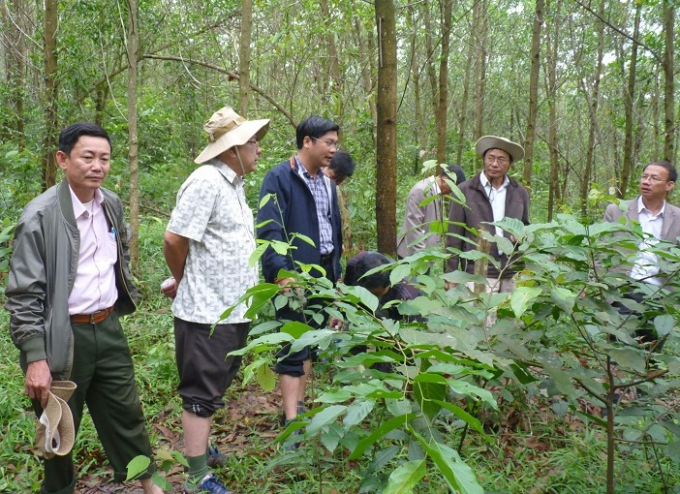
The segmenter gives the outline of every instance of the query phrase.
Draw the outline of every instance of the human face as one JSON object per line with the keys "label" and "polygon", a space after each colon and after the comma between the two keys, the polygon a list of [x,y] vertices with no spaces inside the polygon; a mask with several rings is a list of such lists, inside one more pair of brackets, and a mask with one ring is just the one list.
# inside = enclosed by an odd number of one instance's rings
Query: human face
{"label": "human face", "polygon": [[111,149],[107,138],[83,135],[78,140],[69,155],[61,151],[57,152],[56,156],[58,164],[65,174],[71,188],[81,202],[88,202],[94,198],[94,193],[102,184],[110,169],[110,161]]}
{"label": "human face", "polygon": [[338,173],[335,169],[328,167],[323,168],[323,173],[337,185],[335,186],[339,186],[346,180],[346,176]]}
{"label": "human face", "polygon": [[508,152],[498,149],[489,149],[484,156],[484,173],[488,180],[493,183],[502,181],[511,165],[511,158]]}
{"label": "human face", "polygon": [[451,194],[452,190],[449,184],[444,176],[440,176],[436,178],[441,192],[441,194],[446,195]]}
{"label": "human face", "polygon": [[[246,174],[252,173],[256,169],[259,158],[262,151],[256,138],[252,137],[243,145],[238,147],[237,160],[240,155],[241,164],[237,168],[237,174],[243,173]],[[238,170],[242,164],[243,170]],[[236,151],[234,148],[234,153],[236,156]]]}
{"label": "human face", "polygon": [[308,154],[314,163],[315,164],[320,167],[327,167],[332,159],[338,147],[338,133],[335,131],[330,131],[318,138],[306,137],[305,139],[308,145]]}
{"label": "human face", "polygon": [[666,198],[667,194],[674,188],[675,182],[669,180],[669,172],[664,167],[656,165],[649,165],[644,169],[640,178],[639,191],[643,199],[654,201],[660,201]]}

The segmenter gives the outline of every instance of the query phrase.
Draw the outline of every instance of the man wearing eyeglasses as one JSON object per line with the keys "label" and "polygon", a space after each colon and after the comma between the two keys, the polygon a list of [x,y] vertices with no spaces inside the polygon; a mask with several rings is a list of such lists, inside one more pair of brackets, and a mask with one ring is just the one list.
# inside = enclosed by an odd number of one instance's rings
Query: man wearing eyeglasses
{"label": "man wearing eyeglasses", "polygon": [[[341,273],[340,257],[342,246],[341,222],[337,196],[336,185],[321,170],[330,165],[338,147],[339,126],[328,119],[318,116],[310,116],[298,125],[296,132],[297,153],[268,172],[262,183],[260,195],[261,208],[258,213],[258,238],[268,241],[278,241],[291,244],[293,248],[283,255],[269,246],[261,258],[265,281],[279,284],[284,292],[291,294],[297,292],[288,285],[296,280],[284,273],[296,271],[299,263],[318,265],[324,269],[325,275],[316,269],[311,271],[311,275],[319,278],[324,276],[335,284]],[[285,346],[280,353],[276,368],[282,393],[285,422],[293,421],[299,413],[303,413],[306,382],[311,370],[311,355],[309,347],[292,353]],[[293,321],[305,322],[315,327],[319,326],[309,315],[289,305],[277,310],[277,319],[282,322]],[[298,237],[294,238],[294,234],[301,234],[312,240],[313,246]],[[329,323],[333,328],[338,322],[332,319]]]}
{"label": "man wearing eyeglasses", "polygon": [[[664,280],[660,275],[660,269],[657,256],[649,250],[661,240],[677,244],[680,236],[680,209],[666,202],[667,195],[674,189],[678,174],[676,169],[669,161],[662,160],[649,163],[644,167],[639,184],[639,195],[635,200],[621,204],[625,209],[615,204],[608,205],[603,219],[608,222],[617,222],[624,215],[628,222],[635,221],[639,223],[645,238],[639,245],[639,255],[630,272],[631,278],[660,287],[664,284]],[[655,329],[636,330],[636,335],[642,344],[659,351],[664,341],[657,341]],[[630,292],[625,296],[638,302],[643,302],[643,294],[636,292]],[[625,307],[620,307],[622,313],[631,312]]]}
{"label": "man wearing eyeglasses", "polygon": [[[525,154],[522,146],[505,138],[493,136],[484,136],[476,142],[476,153],[484,160],[484,167],[482,172],[461,185],[460,189],[466,200],[466,205],[461,205],[456,202],[452,202],[449,213],[449,224],[446,244],[454,253],[447,262],[447,271],[463,270],[474,274],[474,261],[462,259],[457,253],[477,249],[478,237],[472,229],[478,231],[485,229],[495,235],[504,236],[514,242],[514,238],[499,227],[490,225],[506,217],[515,218],[529,225],[529,197],[525,188],[507,175],[512,163],[521,160]],[[499,264],[500,270],[490,262],[488,265],[487,292],[508,292],[514,290],[514,276],[516,268],[507,256],[499,251],[496,243],[491,243],[489,253]]]}

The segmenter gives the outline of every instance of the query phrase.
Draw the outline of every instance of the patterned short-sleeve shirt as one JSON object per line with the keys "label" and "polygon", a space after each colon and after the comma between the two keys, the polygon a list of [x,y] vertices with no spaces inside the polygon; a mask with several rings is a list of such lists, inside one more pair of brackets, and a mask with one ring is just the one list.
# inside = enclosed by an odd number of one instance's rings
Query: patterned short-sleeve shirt
{"label": "patterned short-sleeve shirt", "polygon": [[[171,309],[175,316],[186,321],[209,324],[216,323],[225,309],[233,304],[258,281],[257,265],[249,266],[249,259],[256,246],[253,214],[246,202],[243,179],[239,178],[229,167],[215,159],[195,170],[184,183],[177,194],[177,203],[167,227],[168,231],[189,239],[189,249],[183,276]],[[239,323],[248,321],[244,316],[246,308],[242,303],[223,323]]]}

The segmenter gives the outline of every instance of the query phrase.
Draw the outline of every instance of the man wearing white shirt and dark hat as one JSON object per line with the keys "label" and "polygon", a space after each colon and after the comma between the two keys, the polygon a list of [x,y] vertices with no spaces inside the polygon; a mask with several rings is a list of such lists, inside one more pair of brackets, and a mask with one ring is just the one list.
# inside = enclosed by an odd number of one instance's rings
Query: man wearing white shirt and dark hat
{"label": "man wearing white shirt and dark hat", "polygon": [[164,293],[173,298],[176,357],[180,380],[178,391],[182,399],[185,454],[190,469],[185,492],[224,494],[230,493],[210,471],[210,467],[224,464],[225,457],[209,441],[212,418],[217,410],[224,407],[223,396],[239,369],[241,358],[227,354],[245,346],[250,322],[245,316],[246,308],[242,303],[223,321],[220,316],[226,308],[234,305],[243,294],[258,282],[257,265],[249,265],[249,259],[256,246],[253,213],[246,202],[244,177],[255,170],[261,151],[259,143],[268,130],[269,119],[247,121],[228,106],[214,114],[204,126],[210,141],[194,162],[202,165],[190,175],[177,193],[177,203],[166,230],[164,241],[165,258],[173,277],[161,287]]}
{"label": "man wearing white shirt and dark hat", "polygon": [[[485,229],[494,235],[501,235],[513,240],[509,233],[490,224],[506,217],[517,219],[529,225],[529,197],[526,189],[515,180],[507,176],[511,165],[524,157],[524,150],[521,145],[501,137],[485,136],[476,141],[476,154],[484,159],[484,167],[482,172],[460,185],[459,189],[467,199],[465,207],[453,201],[449,213],[449,224],[446,245],[456,251],[464,252],[477,249],[478,238],[470,229],[480,230]],[[512,265],[508,265],[508,256],[498,251],[497,243],[491,243],[489,254],[500,263],[500,271],[489,262],[487,276],[487,292],[508,292],[514,290],[514,282],[513,277],[516,271]],[[474,274],[474,261],[463,259],[455,253],[447,261],[447,271],[463,270]]]}

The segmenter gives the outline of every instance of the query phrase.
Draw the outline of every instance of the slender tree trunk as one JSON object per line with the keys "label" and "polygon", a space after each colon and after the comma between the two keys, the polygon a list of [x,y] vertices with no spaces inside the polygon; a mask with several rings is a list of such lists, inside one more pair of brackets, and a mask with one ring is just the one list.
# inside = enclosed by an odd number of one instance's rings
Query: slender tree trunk
{"label": "slender tree trunk", "polygon": [[664,159],[673,162],[675,161],[675,128],[674,105],[674,42],[676,34],[674,26],[675,24],[675,0],[666,0],[662,2],[663,4],[663,21],[665,37],[665,47],[663,67],[664,71],[664,111],[665,115],[664,126]]}
{"label": "slender tree trunk", "polygon": [[659,141],[660,143],[659,129],[661,124],[660,119],[660,104],[661,92],[659,80],[660,80],[660,73],[662,70],[661,64],[657,63],[656,66],[654,84],[654,93],[651,101],[653,120],[654,123],[652,127],[654,147],[653,156],[660,156],[660,152]]}
{"label": "slender tree trunk", "polygon": [[372,75],[373,71],[372,63],[374,47],[372,43],[373,37],[369,37],[368,43],[366,40],[366,35],[365,30],[358,15],[355,19],[355,26],[359,51],[361,58],[364,62],[361,65],[361,73],[364,89],[368,102],[373,125],[371,136],[373,145],[376,145],[377,123],[377,110],[373,79]]}
{"label": "slender tree trunk", "polygon": [[[588,139],[588,143],[586,153],[585,164],[582,177],[580,194],[582,214],[587,215],[587,200],[590,188],[593,166],[595,141],[597,126],[597,115],[599,104],[599,93],[604,47],[604,22],[598,20],[597,25],[597,37],[598,41],[597,50],[597,63],[593,77],[593,90],[588,104],[590,120]],[[606,0],[601,0],[599,11],[600,16],[604,19],[604,4]],[[587,91],[583,91],[585,92],[587,98]]]}
{"label": "slender tree trunk", "polygon": [[423,6],[424,18],[424,26],[425,32],[429,34],[425,36],[427,59],[427,70],[431,88],[433,114],[436,115],[438,106],[438,85],[436,71],[434,64],[434,48],[432,42],[433,37],[430,33],[434,32],[432,24],[429,0],[424,0]]}
{"label": "slender tree trunk", "polygon": [[437,159],[438,163],[446,163],[447,159],[446,152],[446,142],[448,122],[447,114],[448,100],[448,65],[450,41],[450,36],[452,25],[452,18],[453,0],[440,0],[440,8],[442,17],[441,22],[441,51],[439,77],[439,99],[437,107],[437,120],[436,124],[438,140],[437,141]]}
{"label": "slender tree trunk", "polygon": [[252,6],[252,0],[242,0],[241,17],[241,27],[239,51],[239,114],[247,119],[250,88],[250,68],[251,46],[252,20],[253,7]]}
{"label": "slender tree trunk", "polygon": [[[486,78],[486,65],[487,51],[486,44],[487,40],[488,20],[487,10],[488,0],[479,0],[480,8],[480,20],[475,59],[476,67],[476,73],[475,78],[476,84],[475,105],[476,119],[474,133],[474,141],[478,140],[482,135],[483,131],[484,115],[484,102]],[[482,160],[477,160],[479,170],[482,166]]]}
{"label": "slender tree trunk", "polygon": [[396,191],[397,157],[397,51],[395,9],[393,0],[375,0],[378,47],[378,101],[377,106],[378,122],[376,158],[376,197],[381,199],[376,201],[376,211],[378,242],[378,251],[395,257],[396,251]]}
{"label": "slender tree trunk", "polygon": [[477,33],[480,14],[480,9],[479,2],[475,0],[473,8],[473,14],[467,50],[467,54],[463,87],[463,93],[461,101],[458,125],[458,139],[456,155],[456,164],[460,166],[462,159],[463,150],[465,143],[465,134],[467,118],[469,92],[475,49],[477,45]]}
{"label": "slender tree trunk", "polygon": [[137,271],[139,264],[139,178],[138,155],[137,86],[137,75],[139,51],[139,28],[138,21],[139,7],[138,0],[128,0],[128,29],[127,52],[129,66],[128,71],[128,92],[127,96],[129,139],[129,172],[130,176],[129,191],[131,237],[129,245],[132,271]]}
{"label": "slender tree trunk", "polygon": [[548,84],[549,132],[548,143],[550,158],[550,184],[548,202],[548,222],[552,221],[555,208],[560,202],[559,171],[559,158],[557,134],[557,97],[558,93],[557,89],[557,64],[559,40],[559,30],[560,24],[558,20],[560,14],[561,0],[557,0],[552,14],[553,24],[553,39],[548,28],[546,35]]}
{"label": "slender tree trunk", "polygon": [[425,132],[425,127],[422,120],[421,99],[420,74],[418,63],[418,46],[417,42],[419,27],[416,22],[413,4],[407,5],[407,20],[412,27],[413,34],[411,38],[410,55],[410,66],[414,97],[414,112],[415,116],[414,129],[416,145],[417,150],[413,157],[413,174],[417,175],[420,169],[420,164],[426,143]]}
{"label": "slender tree trunk", "polygon": [[58,23],[57,0],[45,0],[44,25],[44,121],[45,127],[43,141],[43,188],[47,189],[56,183],[56,155],[58,126],[57,99],[57,70],[58,66],[57,57],[57,33]]}
{"label": "slender tree trunk", "polygon": [[538,89],[540,69],[540,56],[541,34],[543,19],[544,0],[536,0],[535,14],[533,28],[531,54],[531,67],[529,93],[529,111],[527,121],[527,131],[525,145],[525,151],[523,175],[523,179],[529,193],[531,193],[533,163],[534,143],[536,131],[538,108]]}
{"label": "slender tree trunk", "polygon": [[8,120],[6,128],[0,130],[0,140],[13,140],[17,142],[19,149],[24,150],[26,143],[24,110],[25,82],[25,72],[26,44],[23,35],[20,30],[20,13],[24,7],[22,1],[16,0],[12,2],[4,2],[1,8],[3,32],[2,37],[2,44],[5,54],[5,62],[7,82],[14,111],[9,111]]}
{"label": "slender tree trunk", "polygon": [[634,110],[636,74],[638,46],[637,40],[639,36],[639,31],[641,12],[641,3],[635,2],[634,40],[632,45],[629,71],[627,80],[627,84],[624,90],[625,120],[625,124],[623,154],[623,167],[620,182],[618,189],[618,197],[625,198],[633,168],[633,148],[634,142],[633,129],[635,117]]}

